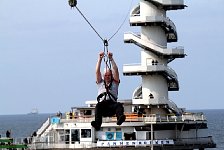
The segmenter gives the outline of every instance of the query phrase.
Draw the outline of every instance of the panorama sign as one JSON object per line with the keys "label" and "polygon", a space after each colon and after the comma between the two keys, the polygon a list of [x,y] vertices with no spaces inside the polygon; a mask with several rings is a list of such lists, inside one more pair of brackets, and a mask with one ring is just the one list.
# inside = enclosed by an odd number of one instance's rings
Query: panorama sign
{"label": "panorama sign", "polygon": [[154,141],[150,140],[131,140],[127,141],[97,141],[97,146],[100,147],[109,147],[124,146],[148,146],[152,145],[152,141],[153,143],[153,145],[170,145],[174,144],[174,141],[172,140],[152,140]]}

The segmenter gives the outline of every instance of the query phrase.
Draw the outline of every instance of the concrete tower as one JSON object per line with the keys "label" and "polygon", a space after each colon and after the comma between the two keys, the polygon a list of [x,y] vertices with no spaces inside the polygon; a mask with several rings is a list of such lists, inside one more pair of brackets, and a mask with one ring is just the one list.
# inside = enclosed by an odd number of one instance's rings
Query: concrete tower
{"label": "concrete tower", "polygon": [[136,65],[130,64],[123,66],[123,74],[127,76],[131,76],[135,75],[141,76],[142,80],[142,84],[136,88],[133,94],[132,100],[133,104],[140,108],[147,108],[145,114],[155,113],[157,114],[162,113],[180,113],[181,110],[171,101],[169,100],[168,91],[179,91],[179,85],[177,76],[174,70],[169,67],[168,63],[172,61],[176,58],[184,58],[185,56],[183,47],[170,48],[166,47],[168,42],[177,42],[177,35],[176,28],[174,24],[166,15],[166,11],[170,10],[185,9],[184,0],[140,0],[140,3],[132,9],[130,16],[130,26],[140,26],[141,30],[139,34],[129,32],[124,34],[124,39],[125,43],[133,43],[141,48],[141,63]]}

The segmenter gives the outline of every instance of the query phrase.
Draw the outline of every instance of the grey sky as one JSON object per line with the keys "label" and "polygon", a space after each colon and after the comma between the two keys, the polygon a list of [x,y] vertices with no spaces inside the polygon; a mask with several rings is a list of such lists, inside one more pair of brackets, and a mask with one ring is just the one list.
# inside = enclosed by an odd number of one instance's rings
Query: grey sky
{"label": "grey sky", "polygon": [[[103,49],[103,43],[90,28],[77,11],[76,9],[70,9],[66,0],[16,0],[12,1],[6,0],[0,0],[0,99],[1,103],[0,108],[0,114],[15,114],[28,113],[33,108],[38,108],[41,113],[62,111],[63,112],[69,111],[71,106],[80,106],[84,105],[85,100],[94,100],[97,94],[95,82],[95,64],[99,51]],[[224,28],[222,27],[224,23],[224,0],[213,0],[212,2],[207,0],[190,0],[185,2],[188,7],[182,10],[168,12],[167,16],[174,22],[177,28],[179,42],[170,44],[169,47],[178,46],[184,46],[187,57],[183,59],[176,59],[168,65],[176,71],[178,76],[180,87],[180,91],[176,92],[170,92],[170,99],[175,102],[178,106],[190,109],[223,109],[224,102],[223,101],[224,70],[222,57],[224,54],[223,46],[224,42]],[[122,22],[128,12],[132,0],[125,0],[116,2],[97,0],[93,1],[83,0],[78,1],[78,7],[94,26],[104,39],[111,36]],[[133,90],[141,83],[141,77],[127,77],[122,75],[122,68],[123,64],[134,63],[140,63],[140,48],[132,44],[123,44],[123,33],[130,31],[139,31],[139,27],[129,27],[128,18],[124,25],[120,31],[109,43],[109,48],[113,53],[119,67],[121,78],[119,94],[119,99],[127,99],[131,98]],[[133,0],[133,5],[137,4],[139,0]]]}

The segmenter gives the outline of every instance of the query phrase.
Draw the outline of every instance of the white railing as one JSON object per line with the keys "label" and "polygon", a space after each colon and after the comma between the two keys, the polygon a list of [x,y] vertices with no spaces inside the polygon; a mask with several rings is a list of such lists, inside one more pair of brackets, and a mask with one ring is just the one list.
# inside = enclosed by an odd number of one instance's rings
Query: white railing
{"label": "white railing", "polygon": [[166,65],[162,64],[159,65],[163,65],[166,70],[167,73],[172,76],[172,78],[176,79],[177,81],[178,79],[176,72],[170,67]]}
{"label": "white railing", "polygon": [[[131,14],[130,21],[130,22],[134,23],[138,22],[142,23],[149,22],[153,23],[156,22],[164,22],[166,25],[171,27],[174,31],[175,33],[176,31],[176,27],[175,25],[170,18],[163,15],[151,16],[140,16],[140,14],[134,13],[136,14]],[[132,11],[138,12],[137,8]]]}
{"label": "white railing", "polygon": [[[133,36],[144,42],[150,43],[151,44],[160,48],[165,49],[167,48],[167,46],[163,46],[156,43],[151,39],[150,39],[146,41],[147,40],[142,40],[141,37],[140,33],[128,32],[124,33],[127,34],[128,36],[128,34]],[[147,45],[141,44],[145,46]],[[136,39],[135,41],[137,41]],[[140,43],[140,42],[139,41],[139,43]]]}
{"label": "white railing", "polygon": [[206,121],[206,117],[202,114],[204,113],[186,113],[182,115],[182,121]]}
{"label": "white railing", "polygon": [[[54,142],[41,142],[31,143],[33,144],[29,145],[29,149],[66,149],[85,148],[95,148],[110,147],[133,146],[137,146],[137,144],[141,144],[136,141],[142,141],[141,143],[148,144],[151,144],[151,140],[142,140],[127,140],[125,141],[99,141],[96,143],[87,142],[83,142],[79,144],[67,144],[56,141]],[[153,144],[158,145],[167,142],[165,141],[169,142],[166,144],[173,144],[181,146],[184,145],[192,145],[196,144],[207,145],[211,145],[209,146],[215,148],[215,144],[211,136],[207,136],[209,137],[205,137],[187,138],[167,139],[166,140],[160,139],[162,140],[157,140],[153,141]],[[128,145],[125,144],[129,143],[128,144]],[[115,145],[113,144],[116,143]]]}
{"label": "white railing", "polygon": [[136,62],[135,64],[133,63],[131,64],[124,64],[123,67],[123,72],[133,72],[131,71],[135,72],[140,70],[141,71],[164,71],[172,78],[178,80],[178,78],[176,72],[170,67],[164,64],[160,63],[159,63],[156,65],[149,65],[143,66],[139,63],[137,64]]}
{"label": "white railing", "polygon": [[164,5],[184,5],[184,1],[182,0],[175,1],[171,0],[153,0],[151,1],[157,2]]}
{"label": "white railing", "polygon": [[[144,123],[153,122],[176,122],[193,121],[206,121],[206,119],[203,113],[185,113],[176,115],[174,114],[156,114],[142,115],[138,116],[137,114],[129,113],[131,114],[127,114],[126,121],[129,122],[146,122]],[[61,119],[61,122],[72,123],[89,123],[94,120],[94,117],[90,118],[86,118],[66,119]],[[116,117],[103,117],[103,121],[104,123],[113,122],[117,122]]]}
{"label": "white railing", "polygon": [[41,135],[48,127],[50,124],[50,119],[49,117],[46,121],[46,123],[45,121],[39,130],[38,128],[37,135]]}
{"label": "white railing", "polygon": [[[184,54],[183,46],[179,46],[171,49],[168,49],[167,46],[163,46],[156,43],[150,39],[149,40],[145,40],[141,39],[141,36],[136,34],[137,33],[130,32],[126,32],[124,35],[124,40],[127,41],[131,41],[137,45],[139,45],[141,47],[146,47],[153,50],[163,54]],[[180,48],[182,49],[179,49]]]}
{"label": "white railing", "polygon": [[[96,147],[96,143],[92,143],[91,141],[64,141],[64,140],[62,141],[58,139],[58,137],[55,138],[55,136],[49,136],[47,137],[40,137],[35,140],[37,141],[35,141],[30,144],[29,143],[29,148],[32,149],[61,149],[59,148],[64,149],[64,148],[66,149],[83,148],[91,148]],[[45,140],[47,139],[52,139],[51,141]],[[57,139],[59,140],[56,140]],[[67,142],[69,143],[66,143]]]}
{"label": "white railing", "polygon": [[130,15],[133,16],[139,16],[140,14],[140,4],[136,5],[130,12],[131,12]]}

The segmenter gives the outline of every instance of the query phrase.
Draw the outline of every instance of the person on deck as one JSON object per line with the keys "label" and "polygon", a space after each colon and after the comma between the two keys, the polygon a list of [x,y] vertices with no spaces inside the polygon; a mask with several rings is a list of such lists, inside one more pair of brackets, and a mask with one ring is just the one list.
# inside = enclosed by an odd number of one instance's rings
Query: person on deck
{"label": "person on deck", "polygon": [[102,123],[102,117],[111,117],[116,114],[117,120],[117,125],[121,125],[125,120],[124,109],[122,104],[118,102],[117,103],[118,92],[118,88],[120,81],[118,68],[113,58],[113,54],[109,52],[108,51],[108,56],[110,63],[111,61],[112,69],[108,68],[108,65],[104,70],[103,78],[100,70],[101,66],[102,59],[104,58],[104,52],[100,52],[98,60],[96,66],[96,81],[98,88],[98,95],[97,99],[98,103],[96,104],[95,111],[95,121],[92,121],[91,124],[97,131],[101,129],[100,128]]}
{"label": "person on deck", "polygon": [[6,132],[6,136],[7,138],[11,138],[11,133],[8,129]]}

